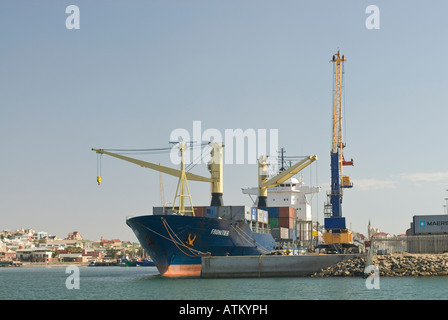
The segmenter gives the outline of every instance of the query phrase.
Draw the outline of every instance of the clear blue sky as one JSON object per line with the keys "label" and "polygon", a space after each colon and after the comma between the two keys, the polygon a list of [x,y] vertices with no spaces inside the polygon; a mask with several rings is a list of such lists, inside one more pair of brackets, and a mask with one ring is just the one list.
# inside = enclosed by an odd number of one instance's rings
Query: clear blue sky
{"label": "clear blue sky", "polygon": [[[344,193],[343,214],[354,230],[365,233],[369,221],[384,232],[403,234],[415,214],[442,214],[448,187],[447,123],[448,119],[448,25],[446,21],[447,1],[269,1],[265,0],[99,1],[17,1],[0,2],[0,144],[2,151],[0,159],[0,229],[29,227],[63,237],[75,230],[93,241],[102,237],[135,240],[133,233],[125,224],[125,217],[150,213],[152,206],[160,205],[159,174],[104,155],[102,163],[103,185],[96,185],[96,155],[90,148],[147,148],[168,147],[169,134],[176,128],[192,129],[193,120],[201,120],[203,129],[279,129],[279,144],[291,155],[318,155],[319,162],[303,172],[306,182],[323,186],[321,194],[313,199],[314,217],[323,220],[323,205],[330,178],[330,160],[332,97],[332,66],[328,61],[339,48],[348,60],[345,66],[346,159],[354,158],[355,166],[345,170],[356,186]],[[224,202],[229,205],[250,204],[249,198],[241,193],[241,188],[257,185],[257,165],[226,165],[224,173]],[[209,184],[190,182],[194,204],[206,206],[209,202]],[[65,8],[72,3],[80,8],[80,30],[67,30]],[[380,8],[380,30],[367,30],[365,8],[372,3]],[[177,179],[164,176],[165,195],[170,201],[174,195]],[[165,154],[143,159],[170,165],[169,156]],[[207,175],[203,164],[192,171]]]}

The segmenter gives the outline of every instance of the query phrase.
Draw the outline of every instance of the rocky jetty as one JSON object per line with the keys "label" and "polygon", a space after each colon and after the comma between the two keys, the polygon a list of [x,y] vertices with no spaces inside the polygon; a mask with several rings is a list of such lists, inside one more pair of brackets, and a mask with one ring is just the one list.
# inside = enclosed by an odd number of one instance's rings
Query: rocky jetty
{"label": "rocky jetty", "polygon": [[[378,267],[381,276],[389,276],[393,277],[406,276],[448,276],[448,254],[406,254],[376,255],[373,256],[373,265]],[[366,257],[357,257],[353,259],[343,261],[313,274],[312,277],[361,277],[365,276],[364,272],[366,265]]]}

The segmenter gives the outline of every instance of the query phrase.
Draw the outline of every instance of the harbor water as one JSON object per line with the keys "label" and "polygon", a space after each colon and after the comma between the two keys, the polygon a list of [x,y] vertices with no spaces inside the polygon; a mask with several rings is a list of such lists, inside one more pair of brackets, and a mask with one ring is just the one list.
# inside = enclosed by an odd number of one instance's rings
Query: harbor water
{"label": "harbor water", "polygon": [[444,300],[448,299],[448,277],[381,277],[377,279],[368,279],[347,277],[319,278],[304,277],[288,278],[214,279],[188,278],[168,278],[159,276],[156,267],[117,267],[76,267],[72,269],[65,267],[22,267],[0,268],[0,300]]}

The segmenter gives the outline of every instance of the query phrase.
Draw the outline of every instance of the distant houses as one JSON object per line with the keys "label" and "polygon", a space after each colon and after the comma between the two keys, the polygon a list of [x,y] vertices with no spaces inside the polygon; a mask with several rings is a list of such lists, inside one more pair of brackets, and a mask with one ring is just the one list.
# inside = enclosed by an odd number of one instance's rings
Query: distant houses
{"label": "distant houses", "polygon": [[108,258],[115,258],[119,256],[134,256],[141,249],[139,243],[132,243],[128,241],[122,241],[118,239],[107,240],[102,237],[99,241],[93,241],[84,239],[78,231],[70,232],[65,239],[61,239],[55,236],[51,236],[46,232],[36,232],[32,229],[19,229],[14,231],[6,230],[0,231],[0,261],[20,261],[27,262],[62,263],[69,262],[86,263],[90,261],[100,261],[107,258],[108,253],[114,252],[114,257]]}

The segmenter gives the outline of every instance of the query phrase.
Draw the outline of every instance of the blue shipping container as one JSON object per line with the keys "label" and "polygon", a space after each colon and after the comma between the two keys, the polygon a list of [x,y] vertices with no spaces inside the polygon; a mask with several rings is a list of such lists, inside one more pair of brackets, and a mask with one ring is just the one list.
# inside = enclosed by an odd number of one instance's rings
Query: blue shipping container
{"label": "blue shipping container", "polygon": [[257,221],[257,209],[256,207],[252,207],[251,210],[251,221]]}
{"label": "blue shipping container", "polygon": [[271,218],[279,218],[279,207],[260,207],[260,209],[268,211],[268,217]]}
{"label": "blue shipping container", "polygon": [[218,218],[218,207],[216,206],[208,206],[207,208],[206,206],[206,211],[205,216],[211,218]]}
{"label": "blue shipping container", "polygon": [[296,233],[297,235],[296,230],[297,229],[290,229],[289,232],[289,237],[291,240],[295,240],[297,238]]}

